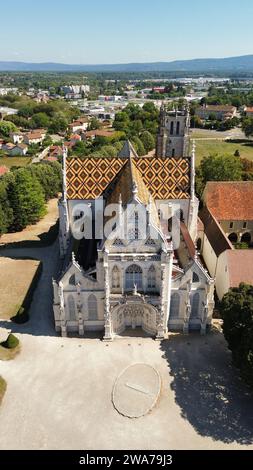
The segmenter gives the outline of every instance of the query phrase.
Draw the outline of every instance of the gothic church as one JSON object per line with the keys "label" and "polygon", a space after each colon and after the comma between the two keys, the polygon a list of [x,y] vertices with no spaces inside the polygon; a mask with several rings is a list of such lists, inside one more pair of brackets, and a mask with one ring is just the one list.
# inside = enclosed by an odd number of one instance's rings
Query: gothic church
{"label": "gothic church", "polygon": [[[139,157],[130,142],[126,142],[118,157],[106,158],[82,157],[63,157],[63,195],[59,203],[60,225],[59,239],[61,256],[63,260],[63,269],[58,279],[53,281],[54,293],[54,313],[56,330],[63,336],[74,333],[84,337],[90,331],[102,332],[104,340],[112,340],[128,329],[135,330],[137,334],[142,330],[147,334],[160,339],[167,338],[170,331],[181,331],[185,333],[196,330],[205,335],[211,323],[214,303],[213,299],[214,283],[203,266],[195,245],[197,237],[198,211],[198,200],[195,195],[195,148],[189,155],[189,116],[187,110],[169,112],[162,106],[155,156]],[[77,240],[73,235],[73,225],[81,216],[84,202],[95,218],[95,210],[98,200],[103,202],[102,211],[112,204],[118,204],[120,217],[124,216],[129,204],[132,210],[129,236],[123,237],[113,228],[110,237],[104,235]],[[171,222],[175,205],[181,209],[178,224],[179,241],[176,246],[171,235]],[[140,208],[146,212],[146,237],[139,237],[137,212]],[[161,208],[165,203],[169,213],[164,220]]]}

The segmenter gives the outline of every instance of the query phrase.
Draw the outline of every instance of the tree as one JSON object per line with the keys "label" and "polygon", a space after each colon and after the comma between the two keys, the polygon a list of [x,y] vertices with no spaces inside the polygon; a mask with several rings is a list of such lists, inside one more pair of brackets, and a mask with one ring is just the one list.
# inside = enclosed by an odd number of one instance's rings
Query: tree
{"label": "tree", "polygon": [[144,146],[142,142],[139,137],[135,136],[131,139],[131,140],[138,155],[141,156],[145,155],[146,153]]}
{"label": "tree", "polygon": [[50,119],[47,115],[47,114],[42,112],[40,113],[34,114],[30,121],[30,127],[33,128],[45,128],[49,127],[50,123]]}
{"label": "tree", "polygon": [[13,211],[10,205],[10,203],[8,197],[8,192],[7,190],[10,183],[14,181],[14,177],[12,173],[8,173],[10,174],[3,175],[0,179],[0,235],[7,232],[10,225],[12,224],[13,220]]}
{"label": "tree", "polygon": [[224,296],[220,306],[220,309],[223,320],[223,329],[224,335],[228,343],[229,348],[232,352],[233,361],[236,367],[238,367],[243,377],[247,383],[253,386],[253,286],[241,283],[238,288],[233,288]]}
{"label": "tree", "polygon": [[12,173],[15,177],[8,187],[8,196],[13,213],[13,220],[11,228],[15,231],[21,230],[27,226],[27,225],[36,223],[46,213],[45,206],[45,196],[42,188],[38,180],[32,176],[29,170],[25,168],[21,168]]}
{"label": "tree", "polygon": [[204,184],[208,181],[238,181],[242,179],[242,164],[240,159],[235,159],[233,155],[213,155],[206,157],[201,161],[200,168],[200,174]]}
{"label": "tree", "polygon": [[50,199],[57,196],[61,189],[61,175],[57,174],[57,169],[49,163],[40,163],[36,164],[30,165],[27,169],[31,174],[33,178],[37,179],[43,189],[46,201]]}
{"label": "tree", "polygon": [[246,136],[247,137],[253,136],[253,118],[244,118],[242,122],[242,129]]}
{"label": "tree", "polygon": [[147,153],[152,150],[154,149],[155,145],[155,140],[153,136],[150,132],[146,131],[145,131],[141,133],[140,138],[142,142]]}
{"label": "tree", "polygon": [[9,121],[3,120],[5,121],[0,121],[0,134],[4,137],[8,138],[10,135],[10,133],[16,131],[17,129],[14,123],[13,123]]}
{"label": "tree", "polygon": [[88,129],[91,130],[96,130],[101,128],[102,127],[101,123],[96,117],[92,117],[89,123]]}

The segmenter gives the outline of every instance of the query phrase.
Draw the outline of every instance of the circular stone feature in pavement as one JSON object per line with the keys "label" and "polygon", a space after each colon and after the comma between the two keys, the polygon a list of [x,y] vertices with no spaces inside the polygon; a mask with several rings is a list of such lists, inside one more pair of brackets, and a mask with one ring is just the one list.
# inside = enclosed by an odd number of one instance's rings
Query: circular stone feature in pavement
{"label": "circular stone feature in pavement", "polygon": [[148,364],[135,364],[126,368],[117,378],[113,388],[112,397],[113,404],[116,410],[123,415],[130,418],[138,418],[147,414],[155,405],[158,399],[161,388],[161,380],[158,371]]}

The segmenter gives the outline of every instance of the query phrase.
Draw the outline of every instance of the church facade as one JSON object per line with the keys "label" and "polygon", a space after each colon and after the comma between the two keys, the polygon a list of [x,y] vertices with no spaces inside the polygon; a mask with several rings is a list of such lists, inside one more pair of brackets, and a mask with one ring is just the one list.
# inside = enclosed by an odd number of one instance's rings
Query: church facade
{"label": "church facade", "polygon": [[63,195],[59,203],[60,225],[59,240],[63,269],[58,279],[53,281],[55,328],[61,335],[76,334],[83,336],[90,331],[102,332],[105,340],[111,340],[129,329],[143,330],[149,335],[162,339],[168,337],[169,331],[180,331],[187,333],[195,329],[204,335],[211,323],[214,303],[213,299],[214,283],[202,265],[195,246],[197,236],[198,202],[194,192],[195,176],[195,150],[188,156],[188,112],[168,112],[162,108],[160,125],[155,156],[139,157],[129,141],[116,158],[95,158],[91,156],[82,158],[63,156]]}

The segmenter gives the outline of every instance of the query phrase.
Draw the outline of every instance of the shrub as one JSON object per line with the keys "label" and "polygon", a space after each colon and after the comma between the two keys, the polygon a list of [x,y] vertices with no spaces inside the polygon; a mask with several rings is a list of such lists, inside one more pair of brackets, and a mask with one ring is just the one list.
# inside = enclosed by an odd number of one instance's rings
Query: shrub
{"label": "shrub", "polygon": [[12,349],[16,348],[19,344],[19,339],[12,334],[11,332],[8,336],[7,340],[1,343],[1,346],[8,349]]}

